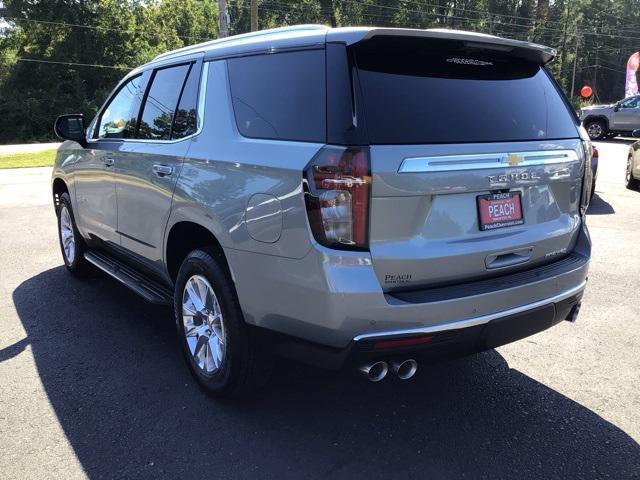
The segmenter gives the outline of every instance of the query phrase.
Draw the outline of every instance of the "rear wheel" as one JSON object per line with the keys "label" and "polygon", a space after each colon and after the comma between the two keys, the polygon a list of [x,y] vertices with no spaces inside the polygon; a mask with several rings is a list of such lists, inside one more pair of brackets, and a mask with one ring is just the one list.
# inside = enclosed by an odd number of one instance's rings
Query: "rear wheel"
{"label": "rear wheel", "polygon": [[585,128],[589,136],[593,140],[601,140],[607,135],[607,131],[606,124],[603,120],[599,119],[593,119],[595,120],[590,120],[585,124]]}
{"label": "rear wheel", "polygon": [[633,159],[631,155],[628,158],[625,179],[626,186],[628,189],[637,190],[640,186],[640,182],[634,178],[633,173]]}
{"label": "rear wheel", "polygon": [[84,241],[77,229],[69,195],[66,191],[59,198],[59,202],[56,208],[58,223],[59,240],[61,251],[66,268],[73,274],[81,277],[90,271],[90,264],[84,259],[85,247]]}
{"label": "rear wheel", "polygon": [[174,298],[174,304],[178,334],[186,362],[191,372],[200,385],[208,392],[220,396],[237,396],[245,394],[266,383],[271,372],[271,359],[249,337],[233,284],[222,259],[213,250],[204,249],[191,252],[183,262],[178,273]]}

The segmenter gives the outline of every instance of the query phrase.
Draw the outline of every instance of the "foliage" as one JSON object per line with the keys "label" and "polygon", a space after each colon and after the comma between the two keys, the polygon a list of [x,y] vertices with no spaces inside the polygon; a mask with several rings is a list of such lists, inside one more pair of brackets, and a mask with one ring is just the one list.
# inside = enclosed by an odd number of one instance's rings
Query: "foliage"
{"label": "foliage", "polygon": [[[53,120],[58,113],[80,112],[91,117],[116,83],[129,69],[148,61],[161,52],[218,37],[218,9],[216,0],[5,0],[5,23],[0,22],[0,143],[50,139]],[[329,25],[366,25],[465,29],[550,45],[558,50],[558,56],[549,68],[567,94],[572,92],[572,77],[575,62],[574,98],[582,85],[593,86],[595,100],[600,102],[617,100],[623,96],[626,61],[631,54],[640,49],[640,0],[524,0],[259,0],[259,28],[266,28],[304,23],[321,23]],[[228,0],[231,34],[248,32],[250,23],[250,0]],[[62,64],[39,63],[43,60],[66,62]],[[70,65],[66,63],[97,65],[103,66]]]}
{"label": "foliage", "polygon": [[[191,0],[148,2],[138,2],[131,0],[5,0],[8,25],[0,35],[0,65],[4,73],[0,73],[0,143],[36,141],[52,138],[52,124],[59,113],[83,113],[90,119],[120,78],[130,69],[148,61],[161,52],[218,37],[218,12],[216,0]],[[18,58],[64,62],[84,65],[76,65],[18,61]]]}
{"label": "foliage", "polygon": [[52,166],[54,162],[56,153],[55,149],[33,152],[0,154],[0,169],[26,167],[35,167]]}

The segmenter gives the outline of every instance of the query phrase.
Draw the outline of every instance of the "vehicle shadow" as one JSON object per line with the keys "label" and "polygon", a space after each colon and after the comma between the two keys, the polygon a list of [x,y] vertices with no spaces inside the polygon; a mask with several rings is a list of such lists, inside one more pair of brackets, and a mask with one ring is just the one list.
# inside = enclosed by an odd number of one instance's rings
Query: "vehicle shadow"
{"label": "vehicle shadow", "polygon": [[13,291],[13,300],[28,337],[5,349],[7,359],[30,344],[41,379],[55,413],[86,474],[91,478],[111,477],[296,478],[631,478],[640,471],[640,446],[624,432],[595,413],[509,366],[499,353],[491,351],[464,359],[421,367],[415,379],[405,383],[392,379],[374,385],[348,373],[336,374],[298,365],[281,365],[272,382],[253,397],[235,403],[218,401],[203,394],[188,374],[174,338],[174,325],[169,310],[151,306],[103,275],[86,282],[72,278],[59,266],[26,280]]}
{"label": "vehicle shadow", "polygon": [[587,210],[587,214],[592,215],[604,215],[615,214],[615,210],[612,205],[605,200],[596,192],[592,198],[589,205]]}

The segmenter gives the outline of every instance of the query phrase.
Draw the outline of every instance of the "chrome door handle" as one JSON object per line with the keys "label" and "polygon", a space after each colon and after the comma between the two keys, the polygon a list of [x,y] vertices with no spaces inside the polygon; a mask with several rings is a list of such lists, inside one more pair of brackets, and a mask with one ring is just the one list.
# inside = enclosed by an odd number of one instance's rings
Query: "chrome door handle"
{"label": "chrome door handle", "polygon": [[153,170],[156,174],[157,175],[162,177],[166,176],[170,176],[173,172],[173,167],[166,165],[158,164],[154,164],[153,166]]}
{"label": "chrome door handle", "polygon": [[114,159],[111,157],[110,157],[106,156],[108,157],[103,157],[103,159],[102,160],[105,166],[110,167],[114,165]]}

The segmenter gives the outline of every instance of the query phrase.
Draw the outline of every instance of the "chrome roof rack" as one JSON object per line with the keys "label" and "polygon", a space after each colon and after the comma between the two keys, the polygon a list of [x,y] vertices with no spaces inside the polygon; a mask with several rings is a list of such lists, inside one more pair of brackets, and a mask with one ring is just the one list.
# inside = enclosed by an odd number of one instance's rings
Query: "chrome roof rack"
{"label": "chrome roof rack", "polygon": [[191,45],[167,52],[156,56],[153,61],[170,57],[177,55],[182,55],[195,52],[201,50],[211,48],[223,44],[235,41],[256,37],[263,37],[283,33],[316,30],[328,30],[327,26],[314,24],[306,24],[302,25],[288,26],[246,33],[208,41],[197,44]]}

